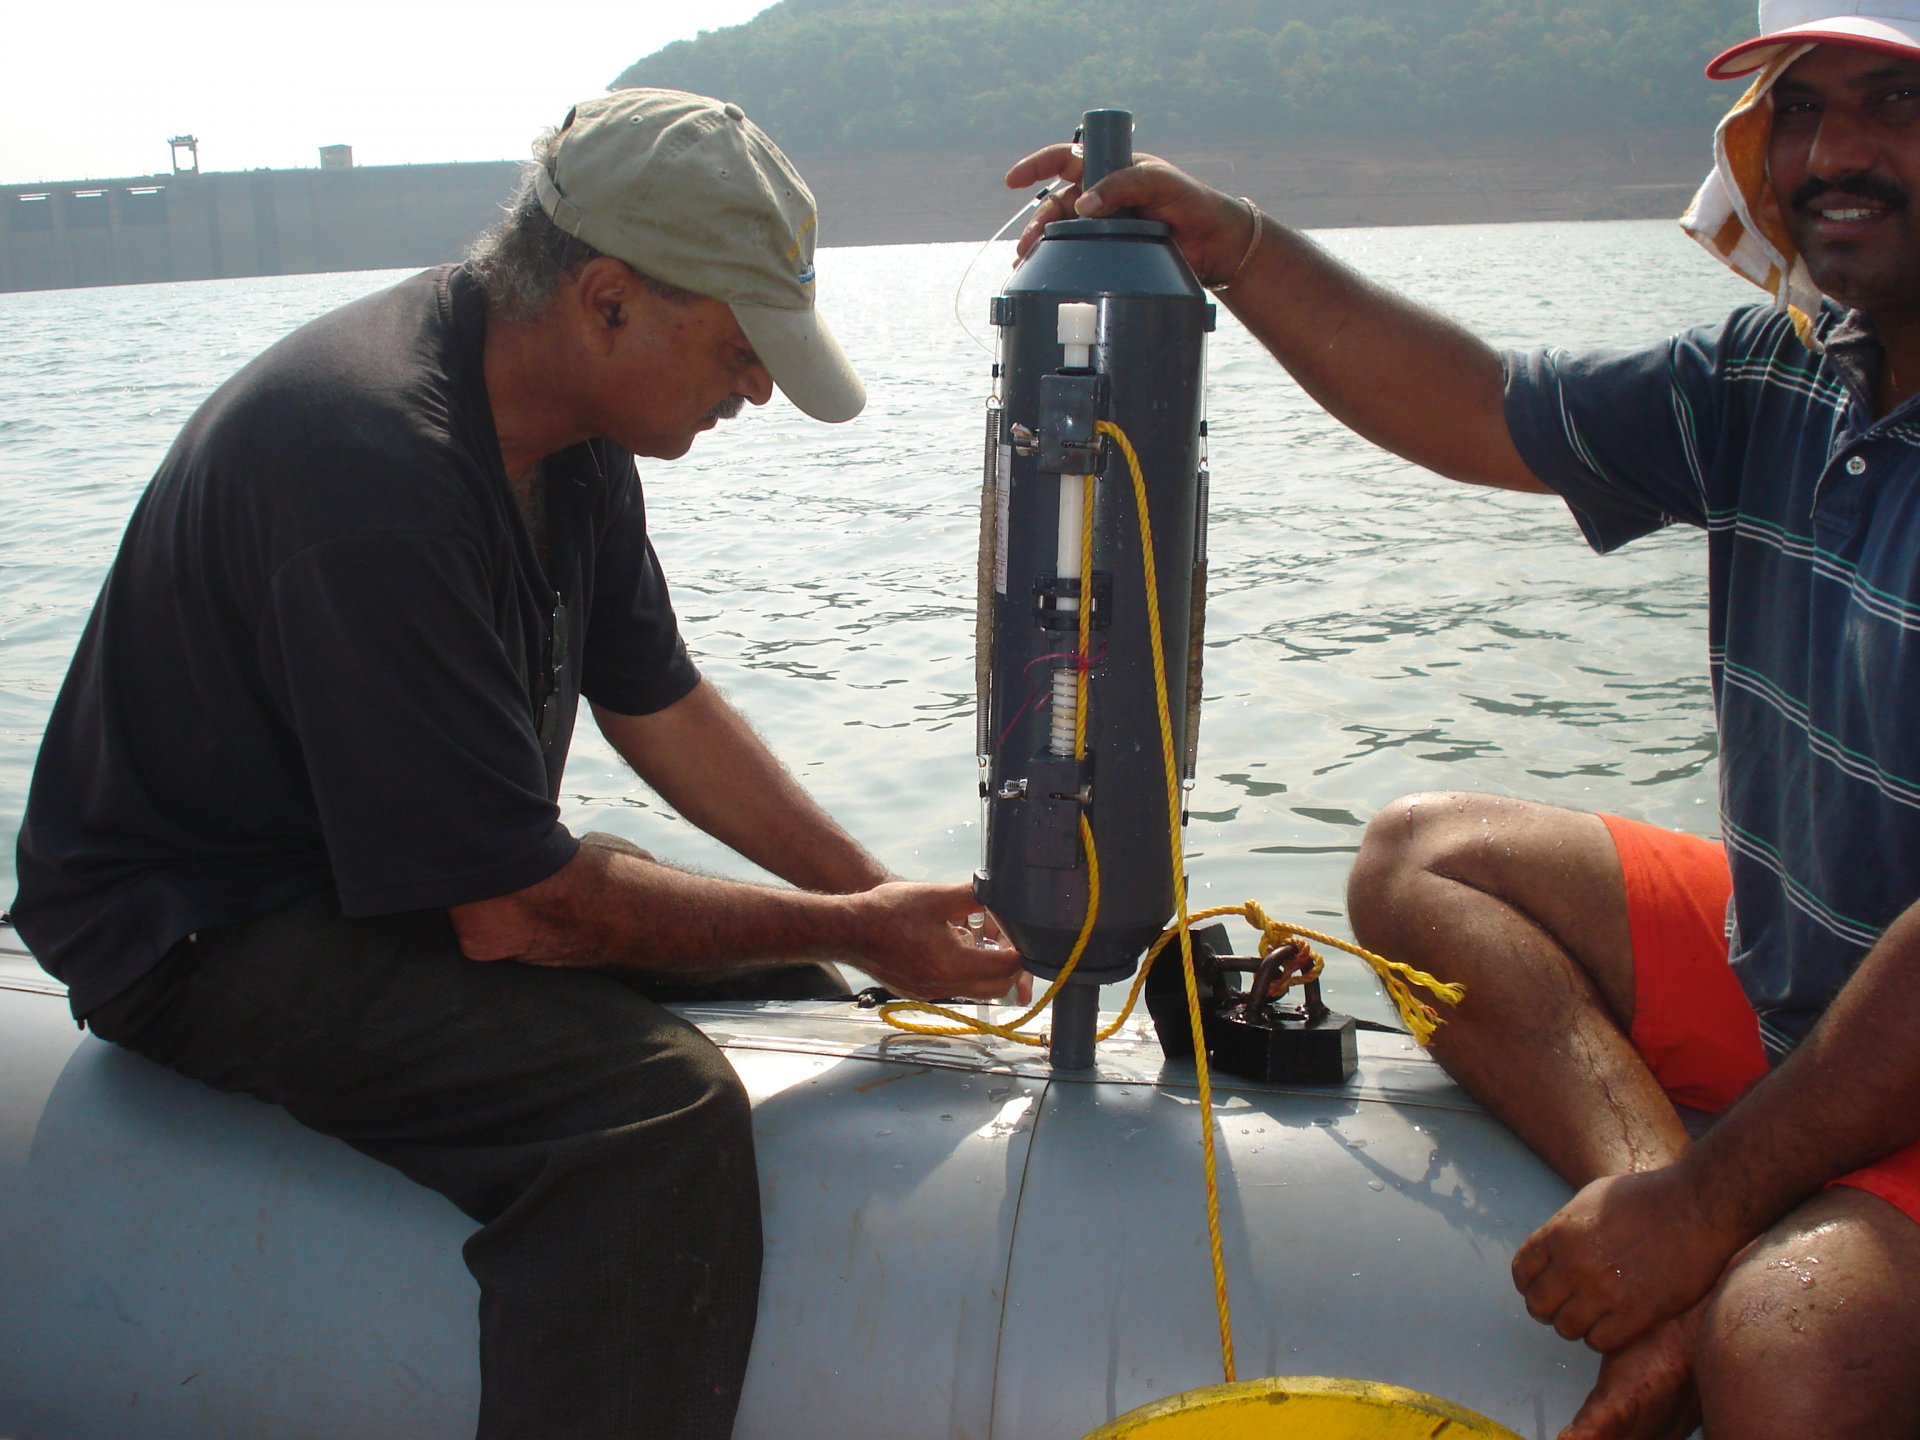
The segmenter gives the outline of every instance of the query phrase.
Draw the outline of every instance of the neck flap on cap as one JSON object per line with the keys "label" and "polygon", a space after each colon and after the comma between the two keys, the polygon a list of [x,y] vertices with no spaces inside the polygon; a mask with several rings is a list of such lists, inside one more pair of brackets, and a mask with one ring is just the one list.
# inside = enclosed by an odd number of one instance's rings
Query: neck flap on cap
{"label": "neck flap on cap", "polygon": [[1800,45],[1783,50],[1766,64],[1716,128],[1714,140],[1715,164],[1679,221],[1684,230],[1733,271],[1769,292],[1776,306],[1791,316],[1797,335],[1811,349],[1820,349],[1813,326],[1823,297],[1791,239],[1767,173],[1767,150],[1772,118],[1770,91],[1780,74],[1814,46]]}

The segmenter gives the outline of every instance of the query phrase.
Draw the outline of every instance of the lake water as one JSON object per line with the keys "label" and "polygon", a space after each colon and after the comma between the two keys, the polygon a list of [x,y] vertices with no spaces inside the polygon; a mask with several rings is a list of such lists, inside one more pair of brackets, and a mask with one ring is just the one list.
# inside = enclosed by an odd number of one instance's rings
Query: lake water
{"label": "lake water", "polygon": [[[1714,834],[1716,746],[1706,671],[1702,537],[1689,529],[1653,536],[1605,560],[1589,552],[1559,501],[1452,486],[1372,448],[1327,419],[1224,311],[1208,359],[1212,511],[1205,704],[1187,848],[1195,908],[1258,898],[1273,915],[1344,932],[1341,889],[1366,816],[1399,793],[1438,786],[1499,791]],[[824,304],[872,397],[855,424],[823,427],[778,400],[709,434],[679,463],[642,462],[651,524],[692,651],[829,810],[906,877],[961,880],[977,863],[980,839],[973,733],[972,619],[982,407],[989,392],[986,300],[1006,276],[1012,247],[965,244],[831,250],[819,257]],[[298,322],[398,277],[366,272],[0,296],[0,901],[11,896],[19,817],[44,718],[131,507],[181,422],[230,371]],[[1502,344],[1643,342],[1756,297],[1665,221],[1323,231],[1334,251]],[[562,801],[568,826],[618,831],[664,857],[732,875],[751,869],[670,814],[618,762],[587,724],[577,736]],[[1371,981],[1334,962],[1329,993],[1368,1010]]]}

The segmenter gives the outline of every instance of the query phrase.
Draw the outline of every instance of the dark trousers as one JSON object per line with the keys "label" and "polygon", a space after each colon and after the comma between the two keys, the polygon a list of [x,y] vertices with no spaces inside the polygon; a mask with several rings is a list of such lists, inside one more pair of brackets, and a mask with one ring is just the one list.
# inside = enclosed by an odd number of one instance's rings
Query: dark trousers
{"label": "dark trousers", "polygon": [[196,1079],[281,1105],[303,1124],[343,1140],[446,1196],[481,1225],[463,1252],[480,1288],[481,1440],[633,1440],[637,1437],[727,1437],[738,1401],[755,1317],[761,1254],[758,1191],[746,1095],[726,1059],[698,1032],[615,973],[476,963],[460,954],[444,913],[349,920],[328,892],[248,923],[207,932],[175,949],[159,969],[87,1018],[96,1033]]}

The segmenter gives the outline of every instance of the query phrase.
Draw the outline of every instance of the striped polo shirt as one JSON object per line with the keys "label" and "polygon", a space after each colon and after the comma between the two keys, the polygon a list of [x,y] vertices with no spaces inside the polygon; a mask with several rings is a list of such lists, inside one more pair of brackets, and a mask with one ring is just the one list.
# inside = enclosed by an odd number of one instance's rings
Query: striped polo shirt
{"label": "striped polo shirt", "polygon": [[1564,497],[1592,546],[1602,552],[1676,521],[1705,528],[1709,555],[1709,659],[1721,746],[1721,826],[1735,882],[1729,924],[1730,958],[1775,1055],[1802,1036],[1891,921],[1920,896],[1920,400],[1876,420],[1870,400],[1881,351],[1861,319],[1829,306],[1818,322],[1826,353],[1805,349],[1783,314],[1759,304],[1646,349],[1575,354],[1553,349],[1506,354],[1506,416],[1516,444],[1535,474]]}

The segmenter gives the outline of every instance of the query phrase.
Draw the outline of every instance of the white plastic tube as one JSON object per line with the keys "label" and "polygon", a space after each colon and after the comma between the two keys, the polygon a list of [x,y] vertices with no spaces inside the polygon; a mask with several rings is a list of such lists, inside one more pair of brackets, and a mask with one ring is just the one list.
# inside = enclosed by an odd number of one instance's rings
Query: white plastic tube
{"label": "white plastic tube", "polygon": [[1057,315],[1057,340],[1065,349],[1065,368],[1082,369],[1089,367],[1091,350],[1097,335],[1098,307],[1090,302],[1068,302],[1059,305]]}

